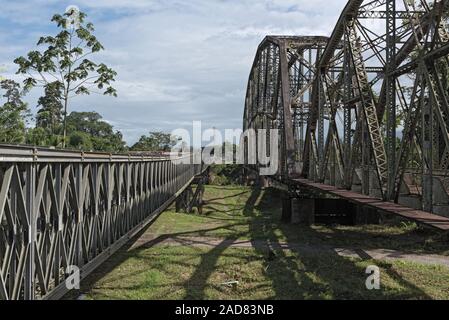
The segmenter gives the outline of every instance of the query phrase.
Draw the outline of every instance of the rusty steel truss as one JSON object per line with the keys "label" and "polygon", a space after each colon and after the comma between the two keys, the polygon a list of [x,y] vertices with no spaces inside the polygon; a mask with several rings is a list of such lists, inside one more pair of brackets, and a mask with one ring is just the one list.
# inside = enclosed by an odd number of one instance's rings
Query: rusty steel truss
{"label": "rusty steel truss", "polygon": [[448,30],[449,0],[350,0],[344,8],[330,37],[301,37],[267,36],[259,46],[250,74],[247,90],[244,115],[244,129],[280,129],[278,178],[283,180],[301,178],[403,204],[449,217],[449,34]]}
{"label": "rusty steel truss", "polygon": [[157,158],[141,156],[56,151],[23,147],[0,146],[0,300],[54,298],[60,297],[68,290],[65,281],[73,266],[80,268],[82,279],[111,255],[173,202],[203,170],[202,165],[184,164],[162,157]]}

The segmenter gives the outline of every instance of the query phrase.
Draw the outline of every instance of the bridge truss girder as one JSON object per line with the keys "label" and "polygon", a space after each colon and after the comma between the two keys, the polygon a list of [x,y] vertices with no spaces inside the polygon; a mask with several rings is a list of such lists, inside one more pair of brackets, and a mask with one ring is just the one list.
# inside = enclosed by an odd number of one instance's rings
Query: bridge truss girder
{"label": "bridge truss girder", "polygon": [[[288,71],[282,71],[290,77],[289,85],[300,82],[302,86],[291,89],[289,99],[282,99],[283,114],[276,114],[277,128],[282,129],[283,140],[281,150],[282,167],[279,176],[292,178],[299,175],[310,180],[381,197],[385,200],[399,201],[402,195],[418,195],[423,209],[430,211],[438,210],[438,206],[449,208],[449,115],[447,75],[441,73],[449,64],[449,37],[445,17],[449,16],[449,0],[424,1],[386,0],[350,0],[344,9],[330,38],[321,41],[314,58],[301,66],[313,75],[305,84],[301,82],[301,75],[290,63]],[[264,113],[253,111],[263,109],[257,99],[251,100],[256,72],[267,47],[273,45],[282,48],[283,37],[267,37],[260,46],[252,69],[248,89],[244,120],[246,127],[259,129],[262,122],[252,121],[248,111],[254,116],[263,118]],[[261,83],[269,87],[264,92],[289,92],[282,82],[266,81],[261,77]],[[300,135],[296,135],[297,102],[302,102],[301,123],[303,127]],[[302,39],[317,37],[293,37],[300,43]],[[292,164],[286,163],[285,159],[291,159]],[[292,136],[295,142],[289,142]]]}
{"label": "bridge truss girder", "polygon": [[79,268],[82,279],[129,240],[134,235],[171,204],[202,170],[202,165],[178,163],[167,158],[70,152],[28,148],[0,146],[0,231],[0,300],[56,298],[67,292],[66,280],[75,267]]}
{"label": "bridge truss girder", "polygon": [[309,96],[312,91],[313,81],[315,76],[317,59],[327,43],[327,37],[303,37],[267,36],[259,46],[249,79],[245,103],[244,130],[251,129],[279,129],[279,145],[280,165],[278,175],[285,177],[290,176],[299,176],[300,170],[300,160],[302,145],[307,117],[311,103]]}

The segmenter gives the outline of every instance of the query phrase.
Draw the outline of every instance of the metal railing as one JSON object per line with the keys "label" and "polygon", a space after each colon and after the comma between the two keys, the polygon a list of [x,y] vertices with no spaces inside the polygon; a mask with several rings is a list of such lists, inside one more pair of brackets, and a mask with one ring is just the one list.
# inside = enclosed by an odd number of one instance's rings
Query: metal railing
{"label": "metal railing", "polygon": [[192,182],[194,177],[202,172],[202,166],[171,161],[168,157],[152,157],[52,150],[39,148],[10,146],[0,146],[0,300],[25,299],[48,299],[62,297],[68,290],[65,283],[69,270],[80,269],[81,280],[104,261],[171,204],[182,191]]}

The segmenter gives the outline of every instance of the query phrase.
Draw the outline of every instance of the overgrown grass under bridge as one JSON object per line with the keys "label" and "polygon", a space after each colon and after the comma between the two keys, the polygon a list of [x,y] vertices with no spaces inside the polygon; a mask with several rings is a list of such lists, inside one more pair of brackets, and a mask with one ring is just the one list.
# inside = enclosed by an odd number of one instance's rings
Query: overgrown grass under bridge
{"label": "overgrown grass under bridge", "polygon": [[[395,222],[382,225],[353,226],[319,226],[307,227],[280,223],[281,207],[280,194],[274,190],[260,190],[243,187],[223,187],[207,186],[205,197],[206,202],[202,216],[195,214],[181,214],[170,211],[164,212],[156,222],[98,269],[82,283],[81,293],[71,294],[68,298],[76,298],[79,294],[88,299],[449,299],[449,268],[444,266],[418,263],[412,259],[374,261],[368,254],[356,256],[339,254],[335,248],[349,248],[355,252],[383,249],[397,250],[404,254],[410,253],[433,254],[449,257],[449,241],[446,235],[420,228],[411,223]],[[381,270],[381,290],[367,290],[365,286],[366,277],[365,270],[368,265],[378,265]]]}

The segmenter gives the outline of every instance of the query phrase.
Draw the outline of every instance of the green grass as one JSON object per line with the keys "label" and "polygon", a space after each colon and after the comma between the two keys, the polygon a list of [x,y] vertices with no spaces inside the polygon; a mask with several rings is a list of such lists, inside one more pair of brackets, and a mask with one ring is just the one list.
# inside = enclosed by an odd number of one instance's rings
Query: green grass
{"label": "green grass", "polygon": [[[221,187],[207,186],[205,196],[206,202],[202,216],[195,214],[180,214],[169,210],[161,215],[157,221],[145,231],[147,237],[164,239],[168,237],[189,237],[214,238],[224,243],[215,247],[197,246],[176,246],[164,244],[131,248],[133,242],[118,252],[83,282],[81,291],[90,299],[449,299],[449,269],[441,266],[425,265],[402,261],[384,262],[341,257],[333,251],[285,250],[270,252],[261,247],[249,248],[236,248],[229,245],[229,239],[253,240],[274,242],[371,249],[376,248],[401,250],[407,252],[435,253],[448,255],[449,244],[447,236],[418,227],[414,224],[392,221],[384,225],[352,226],[316,226],[310,227],[284,224],[280,222],[281,206],[279,194],[273,190],[255,190],[243,187]],[[374,264],[381,268],[381,290],[368,291],[365,286],[367,266]],[[238,285],[230,286],[222,284],[229,281],[238,281]]]}
{"label": "green grass", "polygon": [[190,236],[215,237],[222,238],[228,237],[245,240],[257,239],[284,242],[304,243],[368,249],[375,248],[391,249],[417,253],[433,253],[445,255],[449,255],[449,235],[420,227],[413,223],[400,221],[394,219],[381,225],[344,226],[336,225],[329,226],[319,225],[310,227],[285,224],[281,223],[281,207],[280,194],[274,190],[255,190],[243,187],[221,187],[207,186],[206,201],[202,216],[195,214],[178,214],[172,211],[167,211],[153,225],[149,231],[158,234],[184,234]]}
{"label": "green grass", "polygon": [[[374,261],[361,261],[329,255],[301,254],[285,251],[272,261],[264,253],[251,249],[238,249],[234,248],[220,249],[169,247],[157,247],[132,254],[109,274],[97,281],[89,291],[87,298],[92,299],[449,299],[449,280],[448,269],[437,266],[427,266],[403,262],[390,263]],[[367,266],[377,264],[381,269],[381,290],[368,291],[365,287],[366,276],[364,272]],[[239,281],[238,285],[230,287],[222,284],[229,281]]]}

